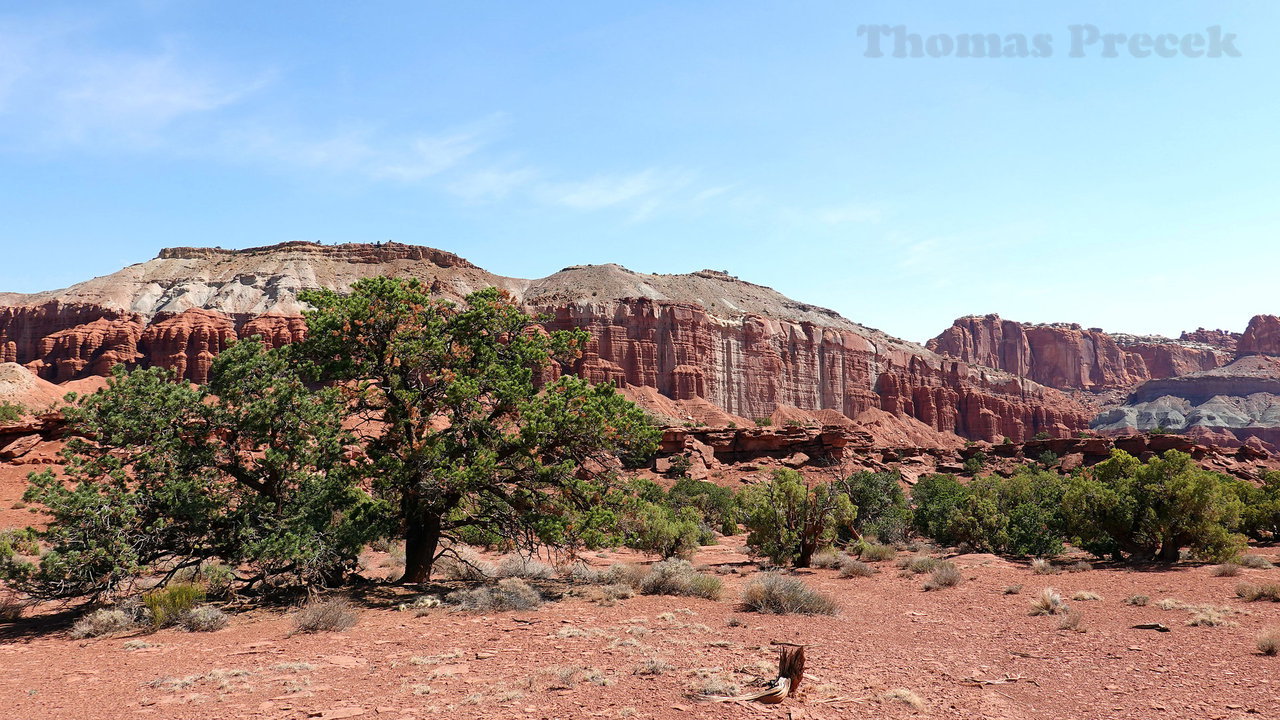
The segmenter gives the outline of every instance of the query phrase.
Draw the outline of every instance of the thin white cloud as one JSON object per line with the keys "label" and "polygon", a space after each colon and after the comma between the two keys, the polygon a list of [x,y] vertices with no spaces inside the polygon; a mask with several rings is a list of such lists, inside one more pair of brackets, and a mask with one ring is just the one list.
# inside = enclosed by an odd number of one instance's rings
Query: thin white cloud
{"label": "thin white cloud", "polygon": [[106,50],[93,45],[83,24],[34,23],[23,28],[10,23],[0,26],[0,117],[5,120],[0,136],[14,145],[42,148],[89,145],[110,150],[163,143],[165,130],[184,119],[205,115],[232,106],[269,84],[274,74],[269,71],[237,72],[223,66],[205,63],[183,51],[172,40],[151,51],[128,51]]}
{"label": "thin white cloud", "polygon": [[510,170],[485,169],[468,172],[448,185],[448,190],[461,198],[472,201],[492,201],[505,199],[518,190],[529,187],[541,174],[533,168],[526,167]]}

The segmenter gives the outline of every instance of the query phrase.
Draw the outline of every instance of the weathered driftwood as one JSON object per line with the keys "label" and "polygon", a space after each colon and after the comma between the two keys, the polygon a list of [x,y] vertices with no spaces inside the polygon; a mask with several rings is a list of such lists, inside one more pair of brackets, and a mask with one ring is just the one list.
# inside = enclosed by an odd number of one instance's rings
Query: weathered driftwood
{"label": "weathered driftwood", "polygon": [[756,692],[735,696],[710,696],[708,700],[718,702],[757,702],[771,704],[776,704],[796,693],[803,679],[805,664],[805,651],[803,647],[781,647],[779,654],[779,669],[777,678],[768,686]]}

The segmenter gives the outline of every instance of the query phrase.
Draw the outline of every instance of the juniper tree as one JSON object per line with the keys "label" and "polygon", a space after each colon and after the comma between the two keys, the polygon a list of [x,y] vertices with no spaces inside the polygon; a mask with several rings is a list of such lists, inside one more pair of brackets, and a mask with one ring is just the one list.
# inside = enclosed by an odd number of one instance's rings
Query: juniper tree
{"label": "juniper tree", "polygon": [[643,456],[652,452],[658,434],[640,410],[608,386],[594,385],[571,375],[552,376],[576,356],[586,339],[584,331],[544,331],[507,295],[493,287],[470,294],[461,305],[433,297],[420,281],[385,278],[358,280],[347,294],[319,290],[301,295],[314,308],[306,314],[308,338],[301,349],[315,378],[343,388],[361,436],[362,451],[356,463],[407,538],[404,583],[428,581],[434,561],[447,549],[441,542],[475,532],[530,544],[602,543],[614,519],[607,502],[614,476],[607,469],[615,456]]}

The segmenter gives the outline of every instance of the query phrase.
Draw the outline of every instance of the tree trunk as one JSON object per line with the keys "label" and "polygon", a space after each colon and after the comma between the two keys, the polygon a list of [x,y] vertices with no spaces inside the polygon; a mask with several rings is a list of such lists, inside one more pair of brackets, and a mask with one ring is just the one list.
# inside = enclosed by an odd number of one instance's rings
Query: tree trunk
{"label": "tree trunk", "polygon": [[440,539],[441,527],[441,514],[432,512],[425,512],[415,509],[415,513],[406,512],[406,536],[405,571],[400,581],[403,584],[416,584],[428,582]]}

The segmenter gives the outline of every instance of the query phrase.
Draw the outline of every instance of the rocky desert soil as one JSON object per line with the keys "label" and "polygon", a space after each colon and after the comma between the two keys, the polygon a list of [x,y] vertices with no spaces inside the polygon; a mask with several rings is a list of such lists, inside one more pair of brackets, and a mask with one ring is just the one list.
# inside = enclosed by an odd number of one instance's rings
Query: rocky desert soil
{"label": "rocky desert soil", "polygon": [[[546,593],[564,597],[531,611],[478,614],[443,608],[403,609],[417,594],[377,581],[348,595],[359,613],[356,626],[341,632],[294,634],[291,607],[261,608],[234,613],[228,628],[208,634],[169,629],[74,641],[67,633],[72,608],[42,607],[17,624],[0,625],[0,716],[25,720],[73,718],[329,718],[823,718],[1272,718],[1280,716],[1280,658],[1260,655],[1254,643],[1264,629],[1280,626],[1280,604],[1238,600],[1236,584],[1280,582],[1280,569],[1241,569],[1239,577],[1218,577],[1207,564],[1133,569],[1097,563],[1087,570],[1036,575],[1028,564],[986,555],[951,556],[966,579],[956,587],[926,593],[923,576],[902,572],[893,560],[875,563],[879,573],[867,578],[842,578],[832,568],[797,571],[795,576],[839,600],[837,616],[774,616],[743,612],[737,605],[741,589],[760,569],[745,552],[739,536],[701,550],[693,561],[724,580],[722,600],[644,595],[606,605],[573,594],[566,580],[532,581]],[[697,697],[702,691],[729,692],[772,679],[781,642],[806,646],[809,673],[799,695],[775,706],[707,702]],[[27,467],[10,466],[0,479],[0,525],[13,528],[33,521],[17,502]],[[1080,617],[1076,629],[1061,629],[1062,617],[1029,616],[1030,602],[1045,588],[1057,588]],[[392,556],[371,553],[364,559],[365,575],[378,581],[397,572]],[[653,561],[629,551],[589,553],[583,559],[593,566]],[[1190,627],[1195,608],[1214,607],[1226,624]],[[1142,623],[1162,623],[1170,632],[1134,629]],[[1124,602],[1134,594],[1151,598],[1145,607]],[[1254,548],[1279,563],[1277,548]],[[1071,600],[1079,592],[1099,598]]]}

